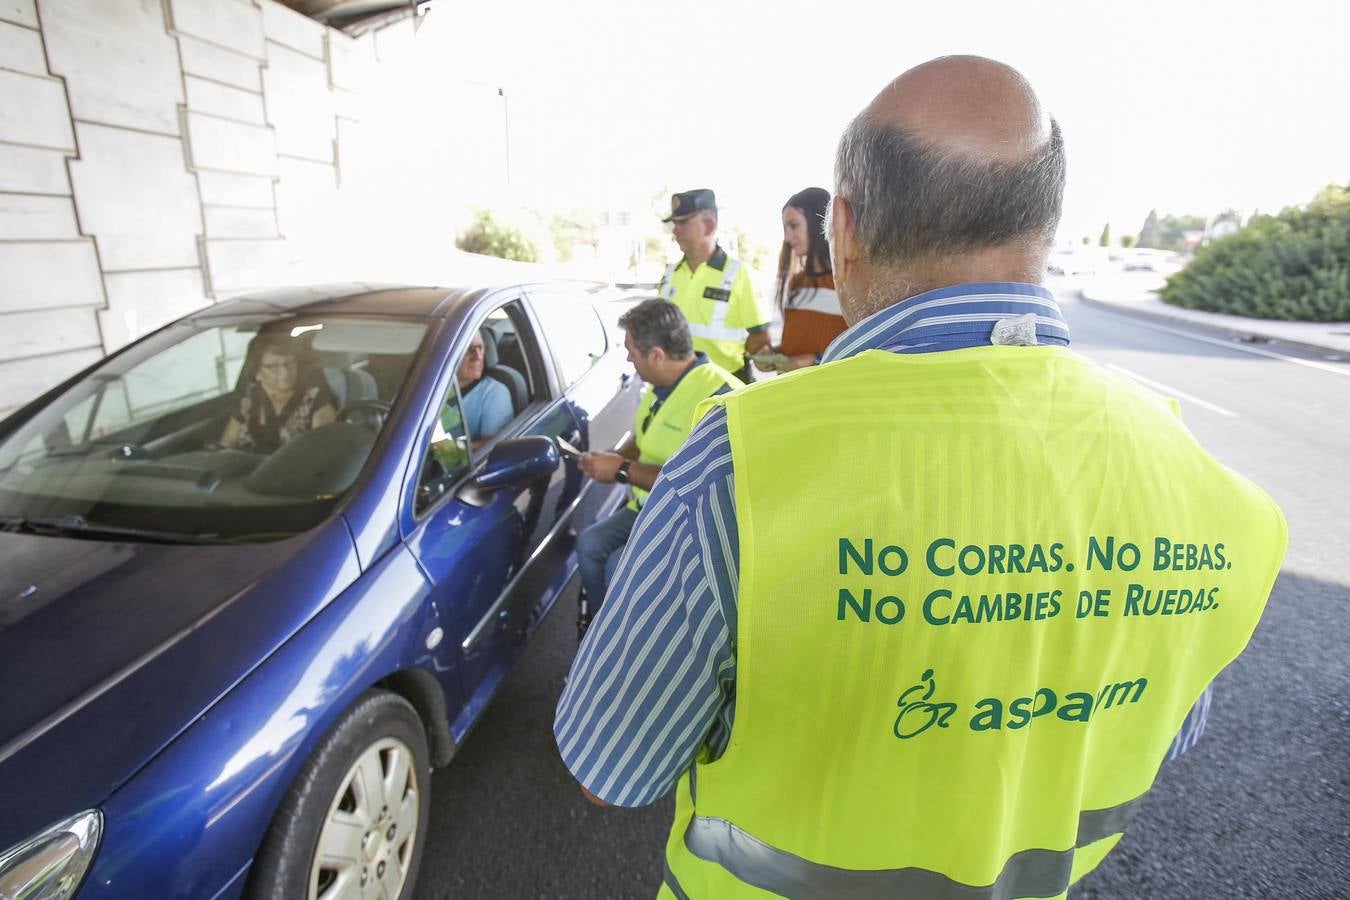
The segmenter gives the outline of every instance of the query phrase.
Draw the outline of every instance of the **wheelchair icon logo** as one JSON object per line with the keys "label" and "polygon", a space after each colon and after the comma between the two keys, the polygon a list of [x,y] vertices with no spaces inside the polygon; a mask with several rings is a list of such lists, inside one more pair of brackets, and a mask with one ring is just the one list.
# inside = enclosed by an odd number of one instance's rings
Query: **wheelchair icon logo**
{"label": "wheelchair icon logo", "polygon": [[948,727],[948,720],[957,708],[957,704],[950,702],[930,703],[936,691],[933,669],[926,669],[922,675],[919,683],[905,690],[896,702],[900,709],[894,725],[894,734],[899,740],[916,737],[935,725],[942,728]]}

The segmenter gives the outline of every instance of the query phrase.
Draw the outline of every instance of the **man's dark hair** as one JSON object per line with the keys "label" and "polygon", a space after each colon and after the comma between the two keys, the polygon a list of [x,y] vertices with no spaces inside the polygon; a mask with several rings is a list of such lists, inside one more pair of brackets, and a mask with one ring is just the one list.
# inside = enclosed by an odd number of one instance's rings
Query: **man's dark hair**
{"label": "man's dark hair", "polygon": [[1052,241],[1061,215],[1066,165],[1062,136],[1058,123],[1051,119],[1051,136],[1043,148],[1021,161],[983,160],[943,149],[923,141],[903,128],[874,122],[864,112],[851,123],[841,139],[836,160],[837,190],[850,204],[863,258],[875,263],[899,263],[916,258],[956,256],[962,252],[1002,245],[1021,239]]}
{"label": "man's dark hair", "polygon": [[676,360],[686,359],[693,354],[693,346],[688,323],[682,311],[674,304],[659,298],[649,298],[632,307],[619,318],[618,323],[632,338],[634,343],[645,354],[655,347],[660,347],[669,358]]}

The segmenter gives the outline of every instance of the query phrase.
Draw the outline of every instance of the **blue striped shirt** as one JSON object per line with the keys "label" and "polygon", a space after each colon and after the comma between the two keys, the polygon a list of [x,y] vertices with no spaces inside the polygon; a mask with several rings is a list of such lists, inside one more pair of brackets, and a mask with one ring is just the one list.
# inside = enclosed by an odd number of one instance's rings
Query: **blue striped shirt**
{"label": "blue striped shirt", "polygon": [[[739,554],[732,458],[725,410],[718,408],[704,418],[665,466],[635,525],[602,606],[576,658],[556,715],[554,733],[563,761],[579,782],[601,799],[619,806],[643,806],[663,796],[700,753],[713,760],[726,748],[734,719],[736,662],[735,647]],[[822,361],[840,360],[874,348],[900,353],[938,352],[989,345],[996,321],[1033,313],[1037,344],[1068,345],[1069,329],[1051,293],[1040,286],[1008,283],[959,285],[930,292],[885,309],[849,328],[828,347]],[[1188,716],[1168,754],[1169,760],[1190,749],[1203,732],[1211,698],[1208,687]]]}

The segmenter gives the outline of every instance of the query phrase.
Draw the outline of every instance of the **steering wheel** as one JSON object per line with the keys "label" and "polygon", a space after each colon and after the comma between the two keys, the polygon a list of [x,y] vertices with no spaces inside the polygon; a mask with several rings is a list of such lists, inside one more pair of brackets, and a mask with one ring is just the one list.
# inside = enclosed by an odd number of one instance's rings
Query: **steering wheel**
{"label": "steering wheel", "polygon": [[391,408],[391,403],[378,399],[363,399],[350,401],[337,413],[337,421],[362,426],[376,433],[380,431]]}

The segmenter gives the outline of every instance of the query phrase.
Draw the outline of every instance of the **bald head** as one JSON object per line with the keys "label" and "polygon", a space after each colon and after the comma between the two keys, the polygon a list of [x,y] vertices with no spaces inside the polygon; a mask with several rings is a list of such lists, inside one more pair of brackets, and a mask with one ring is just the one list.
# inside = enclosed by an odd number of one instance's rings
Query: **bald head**
{"label": "bald head", "polygon": [[[1041,105],[1030,85],[1014,68],[981,57],[957,56],[933,60],[907,71],[886,86],[846,130],[838,147],[834,211],[835,280],[850,319],[923,290],[971,281],[1037,281],[1060,218],[1065,172],[1063,144],[1058,126]],[[863,308],[849,301],[865,291],[872,295]]]}
{"label": "bald head", "polygon": [[864,113],[873,123],[903,129],[920,141],[950,152],[979,159],[1017,162],[1044,148],[1051,137],[1051,121],[1025,77],[1005,64],[975,56],[950,56],[929,61],[903,73],[879,93]]}

